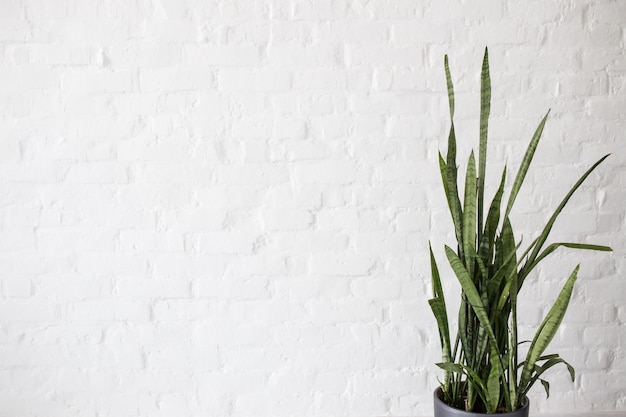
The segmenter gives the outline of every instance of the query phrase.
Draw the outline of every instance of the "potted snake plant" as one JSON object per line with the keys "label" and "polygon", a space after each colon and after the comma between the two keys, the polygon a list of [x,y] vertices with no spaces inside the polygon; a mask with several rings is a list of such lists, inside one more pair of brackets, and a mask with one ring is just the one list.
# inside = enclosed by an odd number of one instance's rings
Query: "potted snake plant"
{"label": "potted snake plant", "polygon": [[589,176],[609,155],[602,157],[585,172],[565,195],[548,221],[537,229],[538,236],[525,247],[521,239],[517,240],[509,217],[536,150],[549,113],[543,117],[531,139],[512,184],[505,199],[506,166],[501,174],[499,185],[487,208],[484,194],[487,163],[487,137],[490,108],[491,85],[487,49],[485,50],[481,74],[479,148],[477,162],[472,151],[467,162],[462,195],[460,196],[456,157],[456,136],[453,118],[455,106],[453,85],[446,55],[444,62],[451,122],[445,158],[439,153],[439,167],[457,241],[455,247],[445,246],[444,253],[461,288],[461,296],[456,333],[452,338],[439,270],[431,246],[430,251],[433,297],[428,301],[437,322],[442,351],[442,362],[437,364],[443,371],[443,379],[434,394],[435,417],[470,416],[497,413],[519,417],[528,415],[529,401],[527,395],[531,387],[539,380],[549,397],[549,384],[544,378],[544,372],[556,365],[565,365],[573,381],[575,376],[573,367],[558,355],[545,352],[564,317],[578,273],[578,265],[570,274],[529,344],[523,344],[518,338],[518,295],[528,277],[543,260],[559,248],[610,251],[608,246],[566,242],[546,243],[555,221],[574,193]]}

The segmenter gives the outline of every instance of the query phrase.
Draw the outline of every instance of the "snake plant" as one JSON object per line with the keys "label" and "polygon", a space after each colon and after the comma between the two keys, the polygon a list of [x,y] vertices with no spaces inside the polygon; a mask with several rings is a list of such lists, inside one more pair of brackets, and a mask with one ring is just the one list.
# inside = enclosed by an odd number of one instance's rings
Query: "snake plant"
{"label": "snake plant", "polygon": [[445,158],[439,153],[440,173],[457,240],[456,250],[446,245],[444,251],[453,272],[461,286],[461,302],[459,307],[456,337],[452,339],[439,270],[431,246],[430,251],[433,297],[429,302],[437,322],[442,350],[442,362],[437,365],[444,370],[444,379],[440,381],[444,401],[450,406],[468,411],[484,413],[510,412],[522,407],[529,390],[537,381],[541,382],[549,397],[549,383],[543,379],[544,372],[555,365],[562,364],[566,366],[573,381],[575,376],[573,367],[557,354],[546,354],[545,350],[555,335],[567,309],[579,268],[573,270],[528,346],[522,361],[517,321],[518,295],[526,279],[545,258],[560,247],[610,252],[610,247],[590,244],[559,242],[546,245],[551,230],[558,216],[573,194],[589,176],[609,155],[602,157],[585,172],[566,194],[537,237],[526,248],[516,238],[509,217],[540,140],[549,112],[541,120],[531,139],[509,191],[505,206],[505,187],[507,171],[504,167],[498,187],[487,209],[484,196],[487,161],[487,142],[491,95],[491,86],[487,48],[485,50],[481,74],[478,162],[472,150],[467,164],[461,201],[459,190],[456,156],[456,136],[453,118],[455,109],[454,90],[446,55],[444,60],[451,124]]}

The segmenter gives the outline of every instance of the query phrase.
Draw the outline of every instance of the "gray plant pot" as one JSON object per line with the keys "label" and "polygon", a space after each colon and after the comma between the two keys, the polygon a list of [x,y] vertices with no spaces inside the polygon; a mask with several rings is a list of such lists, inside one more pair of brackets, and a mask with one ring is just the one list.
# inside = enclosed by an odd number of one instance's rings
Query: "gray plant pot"
{"label": "gray plant pot", "polygon": [[[434,417],[484,417],[488,414],[469,412],[451,407],[444,403],[442,399],[444,397],[440,387],[434,391]],[[498,413],[496,417],[528,417],[529,413],[529,401],[526,396],[524,406],[516,411],[508,413]]]}

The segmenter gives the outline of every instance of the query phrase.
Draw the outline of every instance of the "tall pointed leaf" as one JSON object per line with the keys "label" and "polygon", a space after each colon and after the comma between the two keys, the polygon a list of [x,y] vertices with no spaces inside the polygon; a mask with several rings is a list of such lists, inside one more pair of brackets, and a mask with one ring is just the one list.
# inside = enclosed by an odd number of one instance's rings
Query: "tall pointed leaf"
{"label": "tall pointed leaf", "polygon": [[462,294],[462,298],[458,316],[458,334],[466,363],[474,363],[474,350],[471,341],[473,334],[473,320],[467,316],[471,316],[471,309],[469,308],[466,295]]}
{"label": "tall pointed leaf", "polygon": [[444,61],[444,66],[446,78],[447,86],[448,98],[449,102],[450,116],[451,120],[453,119],[454,115],[455,104],[454,97],[454,90],[450,72],[448,60],[448,56],[445,54]]}
{"label": "tall pointed leaf", "polygon": [[511,306],[511,313],[510,317],[511,323],[509,335],[509,376],[509,388],[508,386],[510,400],[513,405],[517,405],[518,391],[517,383],[518,379],[517,365],[518,359],[518,334],[517,311],[517,304],[518,286],[517,273],[513,272],[509,290]]}
{"label": "tall pointed leaf", "polygon": [[564,242],[558,242],[550,245],[543,251],[541,253],[527,269],[531,270],[542,260],[553,252],[560,247],[564,247],[574,249],[588,250],[601,251],[612,251],[612,248],[607,246],[590,244],[584,244]]}
{"label": "tall pointed leaf", "polygon": [[438,156],[441,178],[442,178],[442,182],[446,199],[451,210],[450,202],[448,198],[449,194],[447,175],[447,166],[445,161],[441,153],[442,152],[438,152]]}
{"label": "tall pointed leaf", "polygon": [[[428,300],[437,322],[442,350],[442,358],[443,362],[451,362],[451,351],[449,331],[449,327],[444,295],[441,283],[439,271],[436,263],[432,249],[429,243],[432,281],[434,299]],[[444,385],[448,388],[450,381],[450,375],[447,371],[444,378]]]}
{"label": "tall pointed leaf", "polygon": [[450,247],[445,246],[446,255],[453,270],[462,287],[463,293],[467,298],[467,302],[470,306],[475,314],[481,325],[487,332],[490,342],[497,346],[497,342],[486,311],[487,307],[483,305],[480,295],[463,264],[455,252]]}
{"label": "tall pointed leaf", "polygon": [[[475,257],[476,263],[479,272],[476,275],[478,276],[477,285],[481,299],[483,305],[489,305],[489,299],[487,291],[487,286],[488,274],[487,269],[480,258],[481,257]],[[472,365],[476,366],[486,358],[488,349],[490,344],[489,344],[487,332],[481,326],[478,330],[475,346],[475,350],[476,354]]]}
{"label": "tall pointed leaf", "polygon": [[[544,373],[549,369],[558,364],[563,364],[567,367],[572,383],[575,379],[575,371],[573,367],[567,362],[561,358],[556,355],[558,357],[547,360],[544,364],[540,365],[535,365],[533,375],[528,385],[528,388],[532,387],[537,380],[544,381],[539,378]],[[547,392],[548,397],[550,392]],[[545,386],[542,381],[543,386]]]}
{"label": "tall pointed leaf", "polygon": [[479,251],[480,256],[485,264],[489,264],[491,261],[491,257],[495,241],[495,237],[500,217],[500,209],[502,196],[504,191],[504,187],[506,178],[506,166],[503,171],[500,184],[493,199],[489,209],[484,228],[484,232],[480,238]]}
{"label": "tall pointed leaf", "polygon": [[496,304],[499,296],[498,290],[499,290],[503,280],[510,279],[511,271],[511,264],[515,264],[515,262],[517,251],[521,245],[521,241],[514,249],[508,253],[504,253],[502,249],[502,239],[498,239],[500,250],[503,254],[503,260],[499,263],[495,273],[490,278],[487,284],[487,289],[490,302],[491,305]]}
{"label": "tall pointed leaf", "polygon": [[513,277],[517,275],[516,249],[512,227],[508,218],[505,218],[502,233],[500,237],[501,246],[500,251],[502,255],[508,254],[512,254],[512,258],[507,262],[502,264],[503,272],[503,277],[506,277],[505,286],[501,293],[496,309],[498,310],[502,310],[506,302],[510,297],[510,288]]}
{"label": "tall pointed leaf", "polygon": [[[455,252],[447,246],[445,246],[446,255],[453,270],[462,287],[463,293],[467,300],[467,302],[473,311],[480,323],[480,327],[486,332],[489,339],[489,343],[495,348],[497,345],[497,341],[489,320],[487,313],[487,307],[482,302],[480,295],[467,271]],[[502,381],[506,378],[503,372],[503,368],[500,362],[499,371]],[[501,362],[500,355],[495,355],[493,359]],[[492,395],[486,393],[484,395]]]}
{"label": "tall pointed leaf", "polygon": [[[437,363],[436,365],[445,370],[465,375],[470,383],[478,388],[477,391],[484,403],[491,403],[490,394],[488,388],[483,380],[474,370],[467,366],[462,364],[452,363]],[[471,407],[467,408],[466,406],[466,411],[471,411]]]}
{"label": "tall pointed leaf", "polygon": [[482,64],[481,77],[480,112],[479,150],[478,175],[478,228],[479,240],[483,229],[484,193],[486,170],[486,163],[488,132],[488,123],[490,112],[491,90],[491,84],[489,68],[488,54],[488,50],[486,47]]}
{"label": "tall pointed leaf", "polygon": [[470,155],[466,174],[464,196],[463,219],[463,248],[465,256],[465,264],[470,276],[473,276],[474,266],[474,259],[476,240],[476,171],[473,151]]}
{"label": "tall pointed leaf", "polygon": [[571,296],[574,284],[577,278],[579,267],[578,265],[572,273],[566,282],[550,310],[537,331],[531,343],[523,369],[519,386],[521,391],[520,395],[523,396],[530,387],[529,384],[533,370],[537,361],[541,356],[554,337],[562,321],[568,306]]}
{"label": "tall pointed leaf", "polygon": [[[463,240],[462,227],[463,215],[458,191],[457,178],[456,153],[456,139],[454,129],[454,124],[452,123],[450,130],[448,141],[448,147],[445,166],[446,196],[454,225],[456,238],[460,244],[461,256],[464,257],[464,254],[462,244]],[[443,166],[440,162],[440,166]],[[442,179],[444,176],[442,173]]]}
{"label": "tall pointed leaf", "polygon": [[495,346],[491,345],[490,364],[491,366],[487,382],[487,389],[490,395],[491,404],[486,404],[487,412],[491,414],[496,412],[500,395],[500,377],[503,373],[501,367],[499,352],[496,350]]}
{"label": "tall pointed leaf", "polygon": [[520,188],[524,180],[540,139],[548,116],[550,112],[549,109],[537,128],[529,144],[522,161],[512,187],[505,213],[505,218],[509,215]]}
{"label": "tall pointed leaf", "polygon": [[528,273],[532,270],[530,267],[534,263],[554,224],[558,216],[574,193],[582,184],[586,179],[610,154],[607,154],[594,163],[579,179],[569,191],[563,199],[545,226],[541,234],[537,239],[532,251],[529,256],[524,266],[520,271],[519,285],[520,289],[524,280]]}

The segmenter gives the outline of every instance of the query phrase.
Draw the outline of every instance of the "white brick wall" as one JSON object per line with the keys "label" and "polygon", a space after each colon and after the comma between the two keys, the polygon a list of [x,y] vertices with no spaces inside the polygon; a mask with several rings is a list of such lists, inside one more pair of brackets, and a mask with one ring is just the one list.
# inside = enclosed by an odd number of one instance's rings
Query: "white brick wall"
{"label": "white brick wall", "polygon": [[457,122],[462,160],[476,144],[480,61],[485,44],[490,47],[493,87],[490,160],[514,165],[546,109],[553,108],[529,182],[522,191],[514,224],[527,241],[584,167],[607,152],[614,154],[576,197],[554,231],[554,238],[607,243],[615,248],[613,255],[559,254],[527,284],[523,330],[536,325],[559,284],[579,259],[583,264],[572,308],[554,345],[579,371],[573,385],[562,370],[553,374],[550,401],[537,389],[533,398],[533,413],[626,412],[626,263],[625,252],[626,2],[619,0],[544,1],[302,0],[1,0],[0,5],[0,416],[21,417],[47,416],[426,416],[431,414],[431,394],[437,382],[438,339],[426,300],[429,296],[427,240],[438,249],[453,238],[437,172],[436,149],[444,148],[448,119],[442,56],[448,52],[457,89]]}

